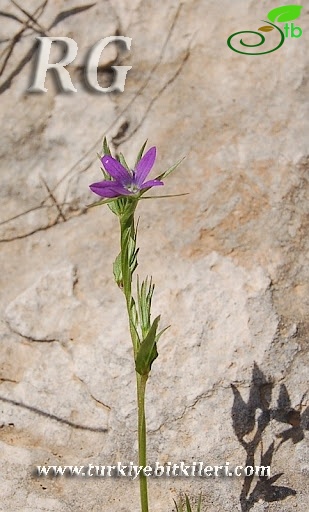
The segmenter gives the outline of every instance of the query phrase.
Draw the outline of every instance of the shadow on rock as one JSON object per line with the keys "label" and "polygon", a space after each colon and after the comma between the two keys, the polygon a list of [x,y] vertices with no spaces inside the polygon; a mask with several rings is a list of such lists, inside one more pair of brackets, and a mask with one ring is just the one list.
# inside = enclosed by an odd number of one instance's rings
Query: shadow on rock
{"label": "shadow on rock", "polygon": [[[268,380],[258,366],[254,362],[248,401],[243,400],[240,392],[234,384],[231,385],[234,397],[232,409],[232,423],[236,437],[246,452],[246,461],[245,466],[262,466],[266,467],[271,466],[274,455],[283,443],[291,438],[294,444],[304,439],[304,429],[308,429],[309,419],[309,408],[307,407],[303,414],[291,407],[289,395],[285,386],[281,385],[278,401],[276,408],[270,407],[274,383]],[[296,491],[288,487],[273,485],[284,473],[279,473],[271,477],[265,474],[262,467],[258,479],[252,490],[254,475],[245,476],[240,496],[241,512],[248,512],[260,500],[270,503],[284,500],[289,496],[296,495]],[[271,419],[292,425],[289,429],[278,436],[282,439],[276,448],[274,440],[264,453],[263,449],[262,434],[269,426]],[[257,450],[262,446],[262,453],[257,457]]]}

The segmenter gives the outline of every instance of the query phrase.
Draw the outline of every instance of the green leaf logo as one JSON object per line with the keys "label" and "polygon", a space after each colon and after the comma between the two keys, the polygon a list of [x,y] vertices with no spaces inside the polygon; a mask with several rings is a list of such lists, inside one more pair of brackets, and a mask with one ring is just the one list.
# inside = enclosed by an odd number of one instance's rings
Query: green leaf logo
{"label": "green leaf logo", "polygon": [[301,12],[302,6],[296,5],[286,5],[288,6],[283,6],[275,8],[270,11],[269,12],[267,16],[270,21],[275,22],[284,22],[291,21],[296,19],[300,16]]}

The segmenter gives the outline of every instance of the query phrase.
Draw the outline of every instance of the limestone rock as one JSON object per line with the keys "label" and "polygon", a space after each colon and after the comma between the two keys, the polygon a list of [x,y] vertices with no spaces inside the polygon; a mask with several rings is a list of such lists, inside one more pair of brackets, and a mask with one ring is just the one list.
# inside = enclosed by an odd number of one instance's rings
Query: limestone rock
{"label": "limestone rock", "polygon": [[62,268],[58,268],[40,277],[36,283],[21,294],[9,304],[5,312],[5,317],[11,329],[15,332],[28,339],[35,341],[54,341],[56,340],[67,341],[71,331],[74,313],[79,304],[78,300],[74,297],[74,285],[76,281],[76,272],[73,266]]}
{"label": "limestone rock", "polygon": [[[0,55],[1,132],[0,147],[0,266],[0,440],[3,463],[0,474],[1,509],[5,512],[59,510],[130,512],[139,510],[138,481],[124,478],[39,478],[35,472],[36,465],[81,465],[137,461],[135,375],[123,295],[113,282],[112,264],[119,251],[118,221],[106,207],[87,208],[95,199],[88,186],[102,177],[97,154],[102,152],[102,139],[106,135],[114,152],[124,154],[131,167],[144,140],[159,149],[153,177],[184,156],[184,162],[165,182],[165,194],[190,193],[178,198],[143,201],[139,204],[139,276],[152,275],[155,285],[153,316],[161,314],[161,326],[172,325],[160,340],[147,391],[148,462],[203,462],[210,465],[238,465],[270,463],[273,480],[234,478],[149,478],[150,511],[173,512],[173,500],[187,492],[193,504],[203,493],[203,512],[261,511],[290,512],[307,510],[309,453],[308,350],[309,267],[308,218],[308,48],[309,27],[305,6],[295,24],[303,29],[301,37],[286,37],[281,48],[267,55],[249,56],[233,52],[227,45],[228,36],[242,30],[257,30],[269,9],[255,1],[223,2],[197,0],[161,2],[81,2],[70,0],[12,2],[2,0]],[[71,37],[78,43],[78,57],[66,68],[78,92],[61,93],[48,70],[45,94],[27,94],[35,68],[35,37],[45,35]],[[84,79],[86,56],[99,39],[118,34],[132,38],[131,51],[112,43],[101,54],[97,81],[105,88],[113,81],[112,65],[130,66],[123,93],[102,94],[89,90]],[[266,49],[277,43],[278,30],[266,34]],[[60,57],[54,45],[51,59]]]}

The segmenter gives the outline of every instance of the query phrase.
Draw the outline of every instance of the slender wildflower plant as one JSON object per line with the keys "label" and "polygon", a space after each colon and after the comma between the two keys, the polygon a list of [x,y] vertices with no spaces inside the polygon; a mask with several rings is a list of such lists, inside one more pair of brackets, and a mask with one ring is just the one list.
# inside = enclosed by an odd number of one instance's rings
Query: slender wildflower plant
{"label": "slender wildflower plant", "polygon": [[[138,154],[134,168],[130,169],[123,155],[119,155],[117,159],[112,156],[106,138],[103,140],[103,156],[98,155],[102,164],[102,169],[104,180],[91,184],[90,189],[102,198],[91,206],[107,204],[111,211],[118,217],[120,225],[120,254],[116,257],[113,267],[115,281],[124,294],[134,355],[137,391],[138,433],[138,460],[143,469],[146,465],[146,431],[145,408],[145,395],[146,385],[153,363],[158,356],[157,345],[159,339],[168,327],[158,331],[160,316],[151,321],[151,307],[154,288],[152,277],[147,277],[141,283],[138,277],[136,283],[136,292],[133,293],[132,276],[138,265],[137,257],[139,249],[137,247],[137,222],[135,222],[135,213],[139,200],[148,199],[152,197],[143,195],[151,188],[164,185],[163,180],[177,168],[181,160],[151,181],[147,179],[156,159],[156,148],[152,147],[144,155],[144,151],[147,141],[143,145]],[[141,511],[148,512],[147,478],[142,470],[139,474]],[[175,195],[154,196],[154,198],[175,197]]]}

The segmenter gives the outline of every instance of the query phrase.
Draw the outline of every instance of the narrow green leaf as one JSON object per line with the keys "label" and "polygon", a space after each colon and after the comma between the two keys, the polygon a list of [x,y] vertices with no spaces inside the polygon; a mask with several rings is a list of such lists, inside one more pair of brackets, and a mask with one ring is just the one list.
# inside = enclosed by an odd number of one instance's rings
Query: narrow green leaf
{"label": "narrow green leaf", "polygon": [[90,208],[104,204],[106,204],[111,203],[115,201],[114,197],[113,199],[106,199],[100,200],[96,202],[89,205],[86,205],[87,208]]}
{"label": "narrow green leaf", "polygon": [[137,303],[139,319],[139,323],[141,326],[142,328],[142,314],[141,297],[141,288],[139,279],[139,275],[137,275]]}
{"label": "narrow green leaf", "polygon": [[143,155],[144,150],[146,146],[148,139],[144,142],[144,143],[139,152],[136,160],[134,168],[135,167],[136,167],[138,163],[141,159]]}
{"label": "narrow green leaf", "polygon": [[189,499],[187,495],[185,495],[185,499],[187,512],[192,512],[192,509],[190,504]]}
{"label": "narrow green leaf", "polygon": [[136,269],[138,265],[137,257],[139,250],[139,248],[137,248],[130,258],[130,265],[131,273],[133,274]]}
{"label": "narrow green leaf", "polygon": [[135,228],[134,233],[132,238],[132,233],[130,229],[130,236],[128,240],[128,257],[130,269],[132,274],[138,266],[137,257],[140,248],[136,248],[136,243],[137,231]]}
{"label": "narrow green leaf", "polygon": [[[165,195],[147,196],[146,197],[140,196],[139,200],[140,199],[159,199],[163,198],[178,197],[182,196],[189,195],[189,193],[179,193],[181,194]],[[148,188],[147,190],[149,190]]]}
{"label": "narrow green leaf", "polygon": [[135,301],[133,297],[131,297],[131,300],[130,309],[133,321],[134,324],[136,325],[138,321],[138,317],[136,305]]}
{"label": "narrow green leaf", "polygon": [[134,330],[135,335],[138,346],[139,347],[141,342],[139,334],[137,329],[138,319],[138,315],[136,305],[133,297],[131,297],[130,312],[131,310],[131,324]]}
{"label": "narrow green leaf", "polygon": [[176,512],[182,512],[182,508],[181,503],[180,501],[180,506],[179,508],[175,500],[173,499],[176,509]]}
{"label": "narrow green leaf", "polygon": [[121,197],[117,198],[113,198],[103,199],[86,206],[88,208],[101,205],[103,204],[107,204],[112,212],[118,216],[123,216],[126,212],[127,207],[130,200],[129,198],[125,197]]}
{"label": "narrow green leaf", "polygon": [[202,495],[202,494],[199,495],[198,505],[197,512],[201,512]]}
{"label": "narrow green leaf", "polygon": [[165,178],[173,172],[180,164],[185,158],[184,156],[182,159],[181,159],[175,164],[161,174],[154,179],[156,179],[160,180]]}
{"label": "narrow green leaf", "polygon": [[158,355],[156,344],[156,333],[158,326],[160,316],[157,316],[154,321],[146,337],[142,342],[139,350],[136,357],[135,364],[136,371],[141,375],[146,375],[150,372],[152,364]]}
{"label": "narrow green leaf", "polygon": [[121,265],[123,278],[124,290],[126,297],[132,294],[130,290],[132,277],[129,262],[129,247],[130,231],[130,227],[126,228],[121,224]]}
{"label": "narrow green leaf", "polygon": [[166,327],[159,332],[156,336],[156,343],[157,343],[164,332],[172,326],[170,325]]}
{"label": "narrow green leaf", "polygon": [[[150,329],[151,325],[150,316],[151,318],[151,304],[155,286],[152,282],[152,276],[148,282],[148,276],[140,285],[139,276],[137,276],[137,297],[139,318],[139,322],[143,338],[145,338]],[[156,340],[157,342],[158,336],[157,334]]]}
{"label": "narrow green leaf", "polygon": [[285,22],[292,21],[296,19],[300,16],[303,6],[297,5],[286,5],[284,6],[278,7],[271,10],[269,12],[267,15],[268,19],[273,22]]}

